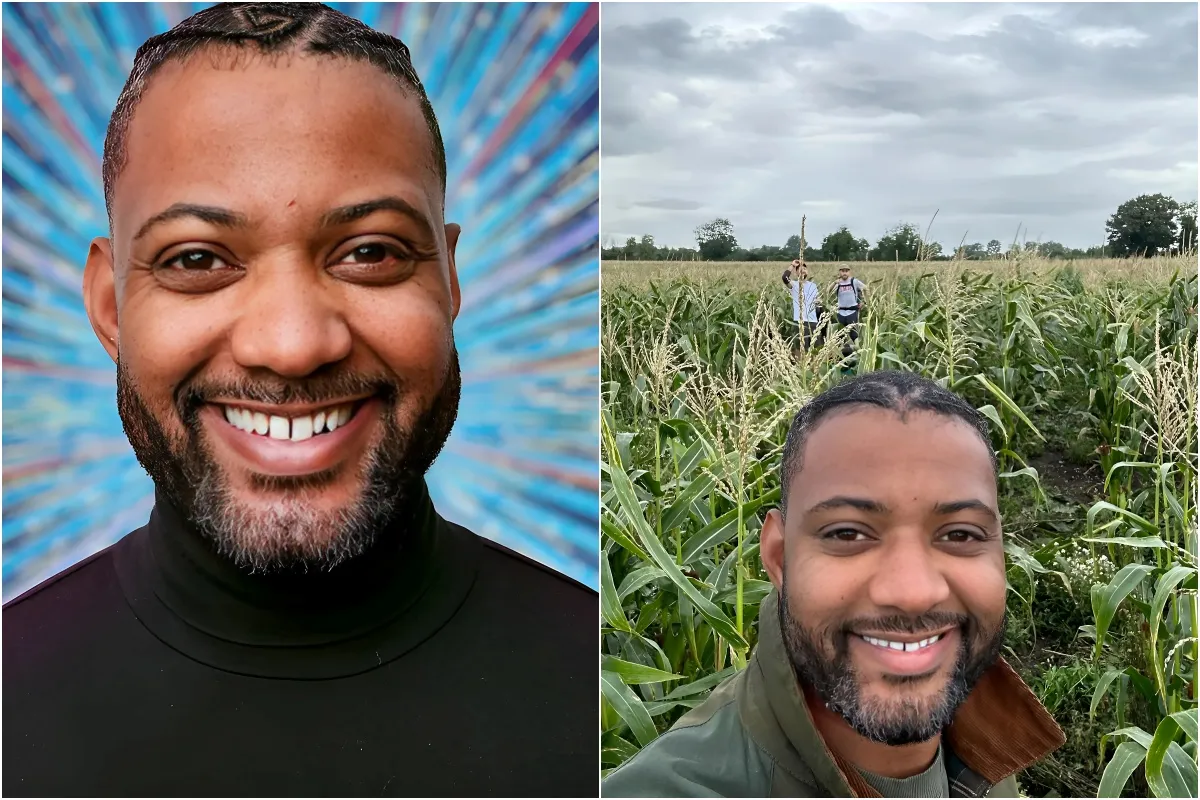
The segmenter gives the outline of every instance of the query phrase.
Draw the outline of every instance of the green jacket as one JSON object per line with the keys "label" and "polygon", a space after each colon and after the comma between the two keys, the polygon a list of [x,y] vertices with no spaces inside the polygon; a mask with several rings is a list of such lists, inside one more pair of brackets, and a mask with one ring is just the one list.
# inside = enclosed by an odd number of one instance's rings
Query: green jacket
{"label": "green jacket", "polygon": [[[703,704],[687,713],[669,730],[614,771],[602,782],[603,797],[874,797],[880,796],[846,760],[828,750],[815,726],[784,648],[778,617],[776,593],[772,592],[760,607],[759,642],[747,668],[718,686]],[[1066,739],[1057,724],[1007,663],[1001,660],[984,676],[957,713],[943,740],[951,797],[1017,797],[1016,774],[1059,747]]]}

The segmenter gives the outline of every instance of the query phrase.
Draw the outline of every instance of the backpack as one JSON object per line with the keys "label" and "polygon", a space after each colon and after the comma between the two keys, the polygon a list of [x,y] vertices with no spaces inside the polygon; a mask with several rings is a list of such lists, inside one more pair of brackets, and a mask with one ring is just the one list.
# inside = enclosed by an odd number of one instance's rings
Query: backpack
{"label": "backpack", "polygon": [[[862,289],[859,285],[858,280],[852,276],[848,285],[852,286],[854,290],[856,298],[856,304],[861,305],[863,301]],[[839,278],[836,282],[836,286],[840,288],[847,285],[842,283]],[[834,295],[840,295],[840,291],[836,291]]]}

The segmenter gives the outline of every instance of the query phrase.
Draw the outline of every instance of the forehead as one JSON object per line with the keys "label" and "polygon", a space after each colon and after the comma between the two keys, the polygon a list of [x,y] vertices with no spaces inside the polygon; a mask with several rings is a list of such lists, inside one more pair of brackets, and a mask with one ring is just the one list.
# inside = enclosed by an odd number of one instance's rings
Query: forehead
{"label": "forehead", "polygon": [[323,56],[292,54],[269,58],[205,50],[182,61],[169,62],[153,75],[127,129],[125,165],[114,192],[114,225],[128,227],[178,201],[253,209],[258,204],[299,198],[329,206],[348,192],[400,194],[415,204],[429,206],[430,217],[440,212],[441,183],[433,164],[432,141],[415,95],[406,92],[394,79],[370,64]]}
{"label": "forehead", "polygon": [[794,475],[789,492],[789,508],[794,502],[799,511],[838,494],[877,500],[893,508],[925,506],[974,498],[996,507],[996,483],[988,448],[974,429],[963,421],[926,411],[909,411],[903,419],[893,411],[867,406],[855,406],[823,418],[807,438],[802,455],[801,470]]}

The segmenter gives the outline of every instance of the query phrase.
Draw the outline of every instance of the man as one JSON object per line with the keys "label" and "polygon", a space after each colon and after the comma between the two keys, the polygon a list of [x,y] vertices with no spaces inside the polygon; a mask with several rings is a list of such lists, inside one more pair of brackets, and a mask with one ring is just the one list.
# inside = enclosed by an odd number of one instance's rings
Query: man
{"label": "man", "polygon": [[[792,260],[790,267],[782,275],[783,283],[791,293],[794,321],[802,332],[805,352],[811,349],[813,337],[817,330],[823,310],[820,306],[818,286],[810,278],[806,264],[801,260]],[[796,280],[792,279],[792,274],[796,274]],[[822,337],[818,336],[818,347]]]}
{"label": "man", "polygon": [[604,796],[913,797],[1018,796],[1014,775],[1064,743],[1060,728],[999,654],[1005,628],[1005,569],[993,454],[984,417],[958,397],[933,382],[910,373],[876,372],[841,383],[806,405],[793,420],[783,453],[781,507],[768,513],[761,535],[761,555],[774,589],[761,606],[758,644],[747,668],[715,689],[707,700],[609,776],[601,790]]}
{"label": "man", "polygon": [[835,298],[839,327],[843,328],[850,327],[850,338],[852,342],[856,342],[858,337],[857,324],[867,296],[867,287],[864,282],[856,278],[852,277],[849,265],[841,264],[838,270],[838,278],[831,287],[832,292]]}
{"label": "man", "polygon": [[149,524],[4,607],[4,795],[113,796],[595,796],[595,593],[438,517],[422,477],[451,433],[461,384],[452,327],[460,299],[454,256],[460,227],[443,222],[447,162],[436,118],[403,44],[321,4],[237,4],[209,8],[143,44],[109,125],[102,165],[112,236],[93,240],[84,271],[84,301],[95,332],[117,365],[117,404],[130,444],[157,487]]}

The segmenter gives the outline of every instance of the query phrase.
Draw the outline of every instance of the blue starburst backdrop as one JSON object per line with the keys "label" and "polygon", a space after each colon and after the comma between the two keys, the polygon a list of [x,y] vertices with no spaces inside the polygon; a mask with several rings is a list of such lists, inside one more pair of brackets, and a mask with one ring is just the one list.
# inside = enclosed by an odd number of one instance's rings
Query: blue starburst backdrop
{"label": "blue starburst backdrop", "polygon": [[[334,7],[406,42],[440,120],[450,171],[446,218],[464,225],[457,256],[464,301],[455,329],[463,373],[463,393],[458,425],[428,479],[438,509],[448,518],[596,587],[597,583],[598,473],[598,7],[593,4],[491,4],[331,3]],[[107,121],[140,43],[210,4],[176,3],[3,4],[3,593],[5,601],[145,523],[152,503],[152,485],[132,454],[115,409],[115,369],[96,340],[81,302],[82,267],[91,238],[107,234],[99,160]]]}

